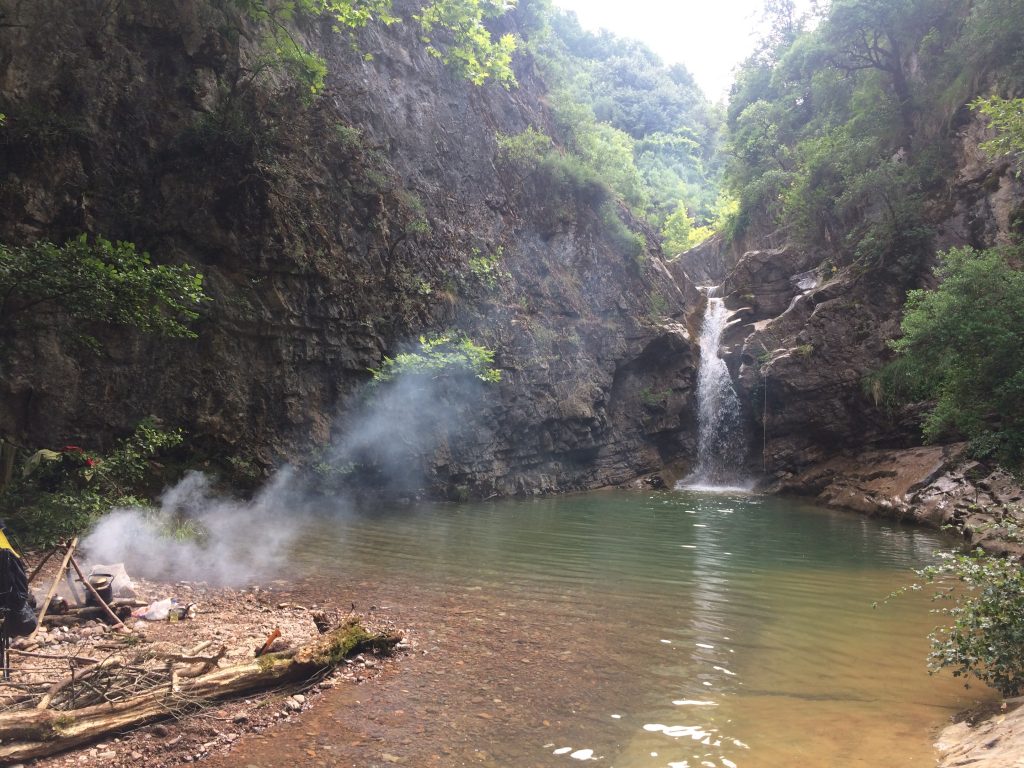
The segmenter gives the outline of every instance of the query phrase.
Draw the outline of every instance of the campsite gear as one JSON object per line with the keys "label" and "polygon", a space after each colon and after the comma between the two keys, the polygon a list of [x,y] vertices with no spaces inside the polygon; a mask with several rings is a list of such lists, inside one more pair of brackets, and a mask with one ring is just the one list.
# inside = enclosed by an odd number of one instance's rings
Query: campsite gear
{"label": "campsite gear", "polygon": [[14,553],[15,557],[20,557],[9,542],[4,532],[5,530],[5,526],[1,520],[0,523],[0,549],[7,549]]}
{"label": "campsite gear", "polygon": [[88,576],[88,583],[92,586],[95,591],[95,598],[93,592],[89,591],[86,596],[86,605],[97,605],[96,596],[108,605],[113,600],[113,575],[108,573],[93,573]]}
{"label": "campsite gear", "polygon": [[89,577],[102,574],[109,574],[111,579],[112,598],[136,598],[136,593],[134,585],[127,573],[123,563],[105,564],[93,563],[88,573]]}
{"label": "campsite gear", "polygon": [[143,619],[147,621],[163,621],[167,620],[171,611],[178,604],[175,598],[166,598],[154,602],[144,607],[138,609],[132,612],[133,617]]}
{"label": "campsite gear", "polygon": [[0,521],[0,663],[3,679],[9,679],[10,673],[8,652],[11,638],[30,635],[37,628],[37,620],[34,611],[34,602],[29,591],[27,576],[23,563],[3,533],[3,525]]}

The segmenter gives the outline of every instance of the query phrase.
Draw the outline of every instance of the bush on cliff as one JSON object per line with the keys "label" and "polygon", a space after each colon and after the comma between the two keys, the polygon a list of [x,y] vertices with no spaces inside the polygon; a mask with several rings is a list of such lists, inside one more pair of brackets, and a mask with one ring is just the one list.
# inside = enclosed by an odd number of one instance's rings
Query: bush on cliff
{"label": "bush on cliff", "polygon": [[[260,58],[252,70],[258,74],[267,64],[284,72],[311,98],[324,90],[327,74],[327,62],[303,43],[294,32],[294,20],[298,16],[314,19],[329,19],[335,33],[353,33],[373,22],[389,25],[403,21],[390,0],[231,0],[235,5],[267,31]],[[429,55],[441,60],[458,75],[479,86],[491,78],[508,87],[516,83],[512,67],[512,57],[517,45],[517,37],[508,33],[494,40],[485,23],[504,14],[511,6],[503,0],[433,0],[412,17],[419,27],[419,36]]]}
{"label": "bush on cliff", "polygon": [[469,374],[484,382],[493,383],[501,381],[501,371],[493,368],[494,354],[493,350],[475,343],[468,338],[452,334],[446,334],[430,338],[420,337],[418,351],[398,353],[394,358],[385,356],[380,368],[371,370],[374,382],[381,383],[391,381],[401,376],[418,375],[436,379],[449,375],[462,373]]}
{"label": "bush on cliff", "polygon": [[966,435],[978,455],[992,455],[1013,467],[1024,457],[1024,312],[1024,273],[1018,268],[1024,252],[1020,247],[1000,247],[981,252],[971,248],[954,249],[940,256],[936,274],[941,281],[935,290],[913,290],[908,295],[902,326],[903,336],[890,344],[899,357],[883,369],[877,377],[885,390],[898,401],[934,401],[923,425],[924,437],[931,442],[949,435]]}
{"label": "bush on cliff", "polygon": [[160,490],[165,481],[163,464],[157,461],[181,444],[183,439],[181,430],[166,430],[154,419],[148,418],[140,422],[132,434],[118,442],[109,453],[103,454],[74,445],[67,445],[57,450],[41,449],[28,457],[19,476],[0,493],[0,515],[9,522],[23,544],[31,546],[47,546],[81,532],[115,506],[145,506],[147,499]]}

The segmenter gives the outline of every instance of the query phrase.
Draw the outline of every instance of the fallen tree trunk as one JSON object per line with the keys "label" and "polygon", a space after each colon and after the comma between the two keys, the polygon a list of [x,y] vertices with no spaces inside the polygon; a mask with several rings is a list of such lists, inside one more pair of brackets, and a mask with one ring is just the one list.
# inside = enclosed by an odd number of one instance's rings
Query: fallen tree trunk
{"label": "fallen tree trunk", "polygon": [[337,664],[350,655],[364,651],[390,651],[401,639],[400,635],[370,634],[355,620],[351,620],[296,651],[267,654],[249,663],[215,670],[199,677],[182,679],[121,701],[62,711],[33,709],[0,716],[0,762],[13,762],[51,755],[120,731],[146,723],[183,714],[213,701],[312,677]]}

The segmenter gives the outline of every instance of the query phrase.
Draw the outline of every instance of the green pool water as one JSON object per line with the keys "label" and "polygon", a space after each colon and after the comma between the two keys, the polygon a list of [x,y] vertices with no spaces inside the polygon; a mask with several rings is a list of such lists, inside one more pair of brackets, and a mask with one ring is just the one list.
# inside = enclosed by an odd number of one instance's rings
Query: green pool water
{"label": "green pool water", "polygon": [[[926,635],[937,621],[924,594],[913,594],[873,608],[949,542],[937,534],[781,499],[737,494],[615,491],[527,502],[412,506],[366,513],[330,509],[304,532],[297,560],[306,571],[338,589],[340,599],[370,591],[384,601],[377,609],[412,629],[417,652],[371,690],[337,691],[312,713],[312,726],[277,738],[274,749],[315,752],[324,765],[356,765],[384,752],[412,765],[574,766],[582,763],[629,768],[933,765],[933,735],[952,715],[986,695],[947,676],[928,676]],[[351,723],[361,716],[374,723],[361,731]]]}

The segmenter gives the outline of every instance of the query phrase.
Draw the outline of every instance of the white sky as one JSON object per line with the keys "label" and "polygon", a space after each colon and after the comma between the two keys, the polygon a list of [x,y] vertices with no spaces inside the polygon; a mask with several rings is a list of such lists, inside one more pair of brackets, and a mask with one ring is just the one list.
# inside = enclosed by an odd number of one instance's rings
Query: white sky
{"label": "white sky", "polygon": [[725,101],[731,81],[733,68],[752,52],[757,39],[754,33],[761,15],[762,0],[625,0],[554,0],[555,5],[563,9],[575,11],[583,27],[595,32],[602,28],[607,29],[617,36],[642,40],[668,64],[681,63],[685,65],[708,96],[715,101]]}

